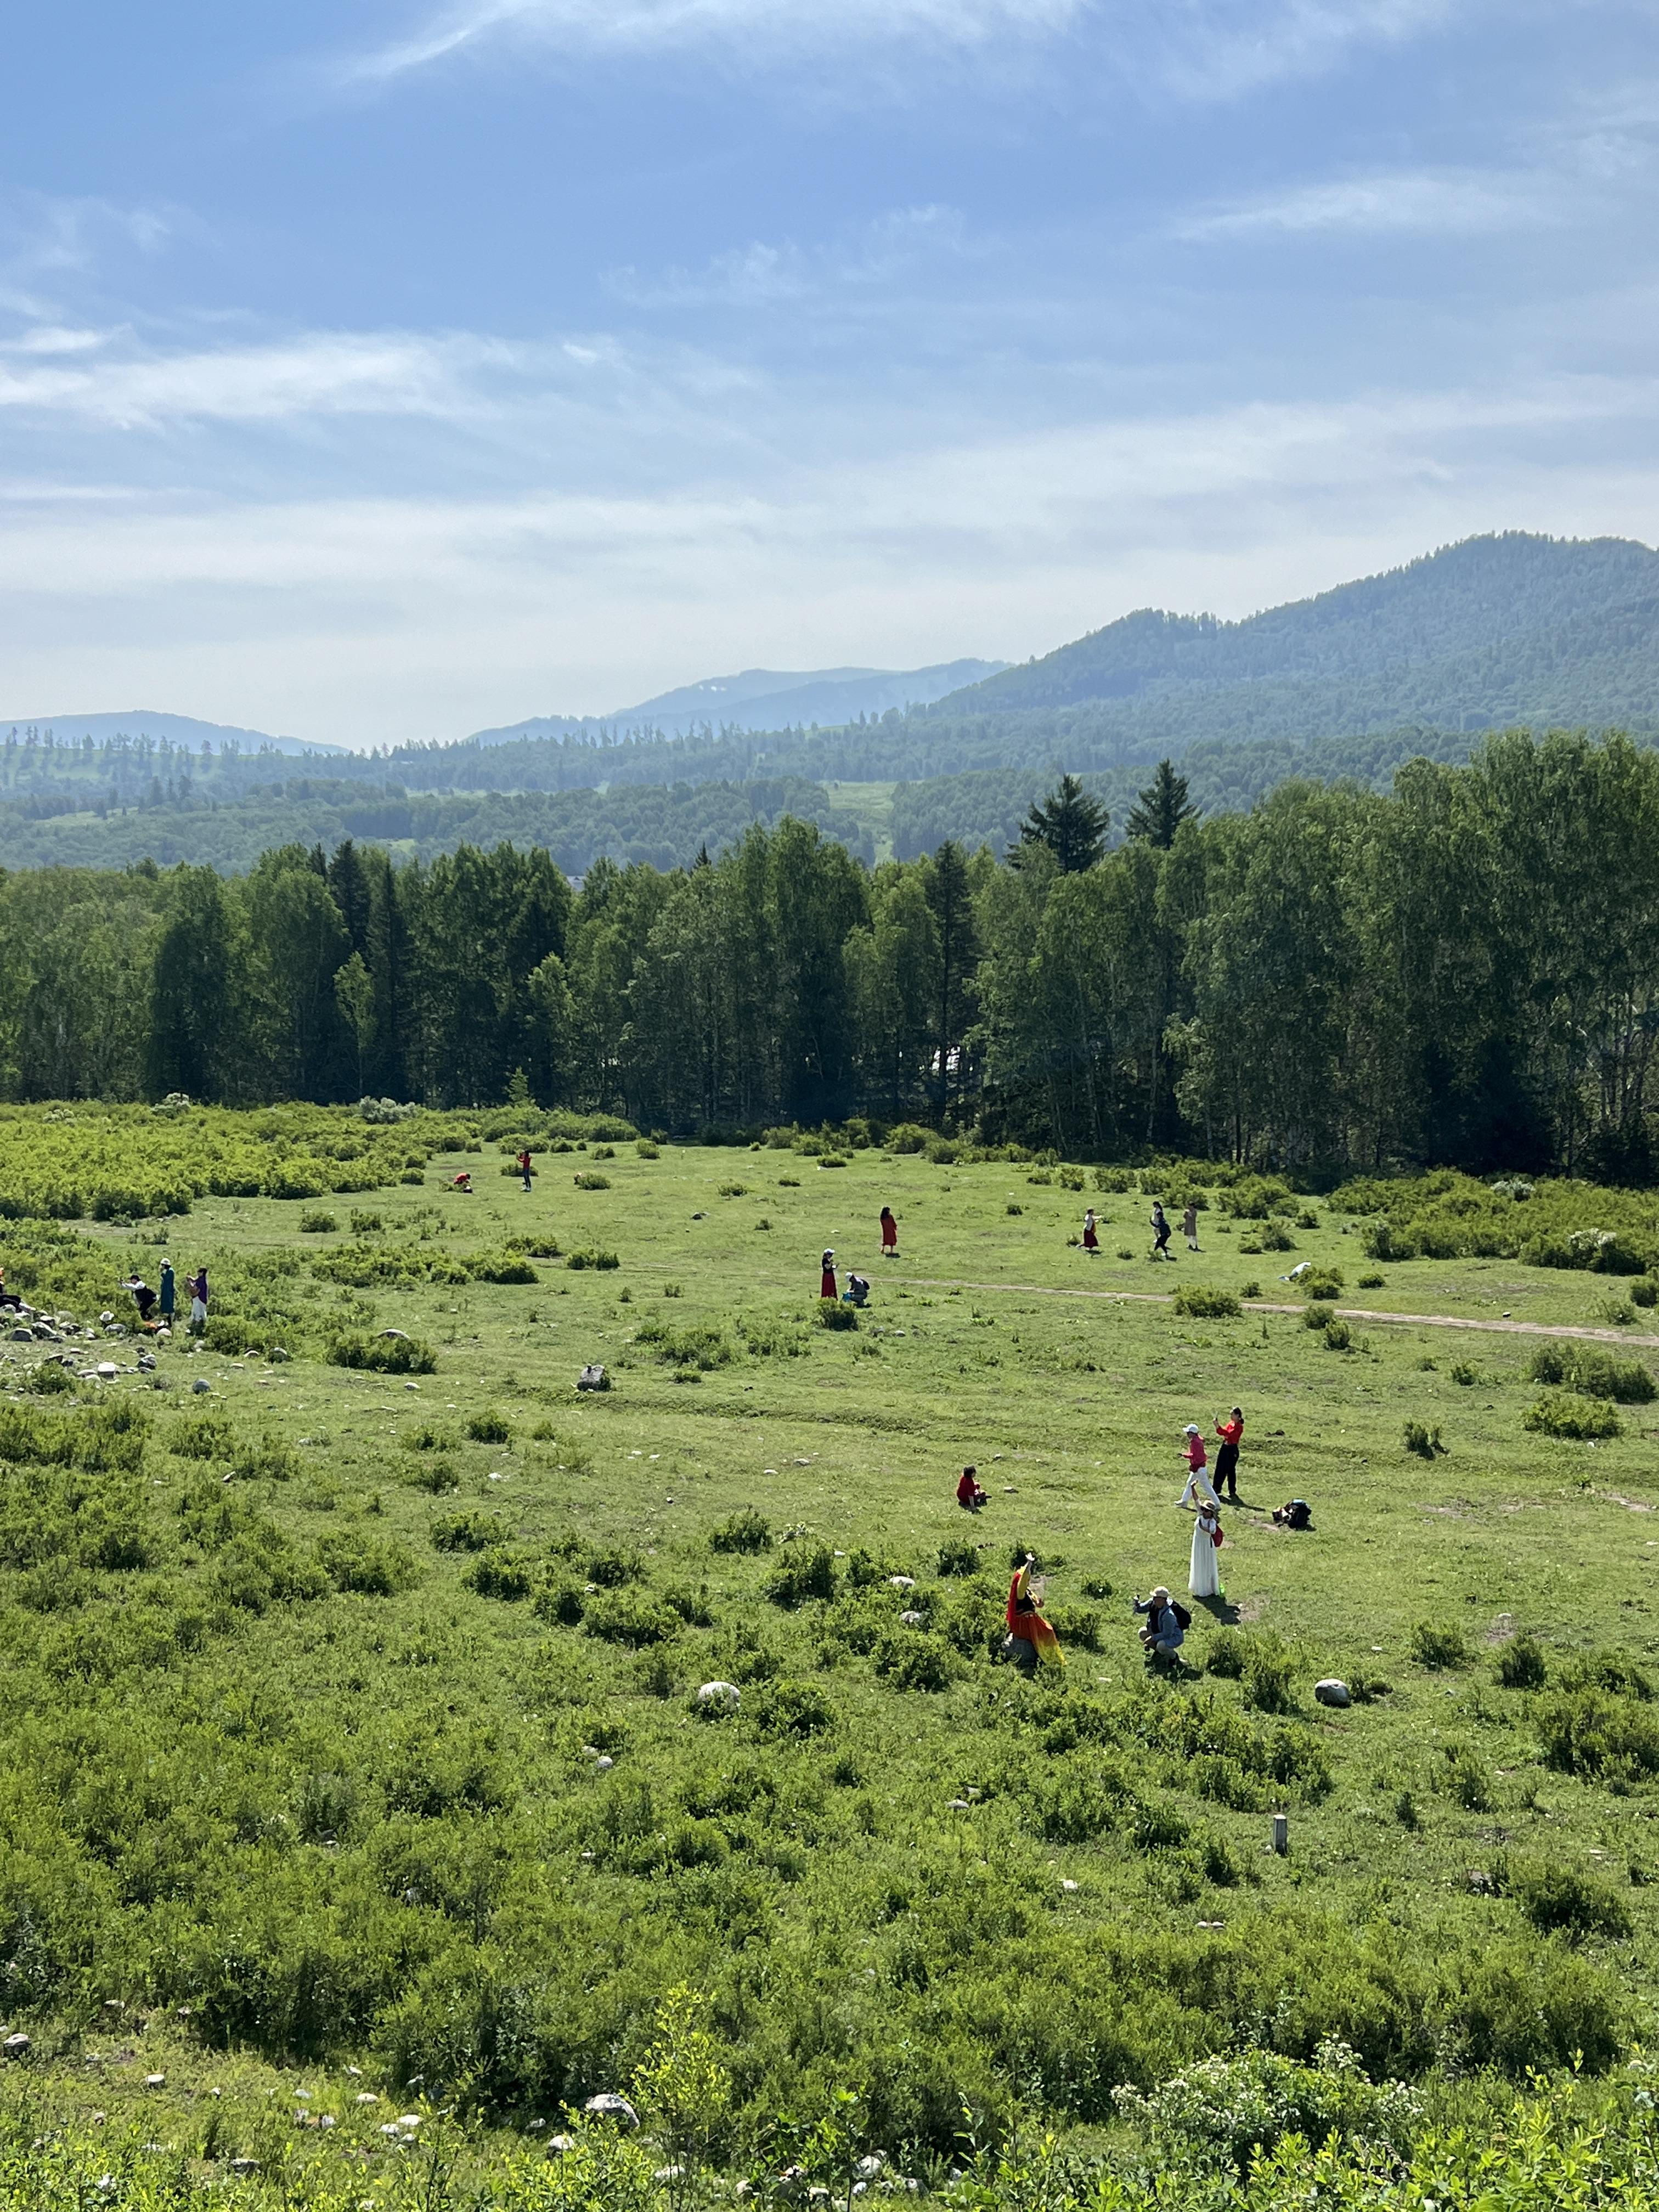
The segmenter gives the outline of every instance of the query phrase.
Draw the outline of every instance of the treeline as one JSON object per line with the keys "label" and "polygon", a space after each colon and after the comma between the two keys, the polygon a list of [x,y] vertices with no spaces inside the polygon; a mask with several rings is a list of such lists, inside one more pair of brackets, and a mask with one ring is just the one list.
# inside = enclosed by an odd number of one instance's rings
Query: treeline
{"label": "treeline", "polygon": [[146,793],[129,806],[61,797],[0,807],[0,838],[14,866],[129,867],[149,859],[164,868],[187,862],[242,874],[273,847],[295,842],[333,850],[350,839],[401,848],[399,858],[430,860],[465,843],[488,845],[507,841],[544,848],[564,873],[580,876],[600,854],[666,869],[690,865],[703,845],[716,852],[757,822],[773,826],[786,812],[812,822],[869,863],[875,856],[870,826],[816,784],[784,777],[742,784],[649,785],[556,792],[413,793],[396,782],[363,784],[314,774],[266,782],[228,800]]}
{"label": "treeline", "polygon": [[676,1133],[867,1115],[923,1119],[1097,1158],[1164,1146],[1301,1167],[1427,1160],[1474,1168],[1554,1164],[1617,1182],[1652,1173],[1650,1063],[1659,1031],[1659,760],[1622,738],[1494,739],[1467,767],[1409,762],[1389,795],[1290,782],[1242,815],[1200,816],[1177,774],[1163,769],[1109,852],[1100,807],[1073,781],[1027,818],[1010,860],[946,842],[929,856],[870,868],[808,823],[752,825],[714,860],[672,871],[599,861],[575,892],[547,854],[504,846],[398,866],[379,849],[280,848],[231,883],[204,869],[15,872],[0,880],[0,1078],[11,1097],[190,1094],[223,1102],[389,1095],[444,1105],[498,1102],[521,1069],[532,1097]]}

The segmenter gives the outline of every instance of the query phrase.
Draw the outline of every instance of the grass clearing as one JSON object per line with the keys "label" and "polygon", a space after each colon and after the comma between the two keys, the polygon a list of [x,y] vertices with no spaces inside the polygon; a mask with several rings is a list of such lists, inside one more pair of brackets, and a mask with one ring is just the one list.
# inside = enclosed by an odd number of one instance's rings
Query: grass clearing
{"label": "grass clearing", "polygon": [[[129,1271],[211,1265],[211,1334],[137,1370],[132,1338],[5,1344],[0,1422],[0,1631],[6,1653],[5,2009],[44,2084],[116,2049],[100,2108],[142,2112],[145,2054],[176,2081],[338,2089],[350,2064],[395,2114],[453,2104],[490,2145],[633,2078],[676,1984],[707,1990],[730,2083],[716,2162],[764,2161],[781,2112],[827,2123],[854,2093],[860,2152],[908,2145],[907,2171],[943,2180],[968,2100],[991,2122],[1036,2076],[1048,2116],[1081,2142],[1121,2124],[1119,2103],[1261,2036],[1292,2066],[1340,2035],[1370,2074],[1431,2088],[1443,2069],[1607,2068],[1633,2036],[1656,1960],[1654,1508],[1648,1347],[1628,1328],[1603,1369],[1560,1357],[1559,1379],[1611,1433],[1575,1437],[1526,1425],[1548,1373],[1526,1337],[1456,1337],[1413,1318],[1600,1327],[1597,1272],[1504,1258],[1394,1256],[1342,1358],[1260,1256],[1255,1279],[1282,1313],[1247,1308],[1237,1233],[1275,1218],[1212,1207],[1202,1253],[1150,1265],[1141,1194],[1095,1186],[1103,1252],[1073,1249],[1079,1194],[1006,1165],[847,1149],[839,1172],[778,1179],[732,1149],[617,1147],[603,1189],[486,1176],[457,1194],[458,1149],[375,1195],[374,1266],[306,1230],[295,1200],[205,1193],[185,1220],[9,1227],[7,1279],[93,1322]],[[1243,1405],[1243,1506],[1224,1509],[1224,1601],[1198,1606],[1178,1677],[1147,1676],[1128,1598],[1187,1577],[1180,1435]],[[1032,1683],[994,1660],[1012,1553],[1039,1552],[1069,1664]],[[1292,1216],[1296,1260],[1354,1281],[1369,1230],[1327,1199]],[[821,1327],[817,1256],[828,1245],[873,1285],[855,1329]],[[474,1264],[538,1241],[616,1259],[520,1281]],[[37,1389],[47,1352],[112,1376]],[[990,1495],[973,1517],[953,1498],[969,1462]],[[902,1261],[879,1258],[881,1204],[900,1216]],[[1309,1498],[1313,1531],[1275,1528],[1273,1507]],[[1312,1695],[1333,1674],[1356,1693],[1339,1710]],[[614,1387],[577,1394],[590,1362]]]}

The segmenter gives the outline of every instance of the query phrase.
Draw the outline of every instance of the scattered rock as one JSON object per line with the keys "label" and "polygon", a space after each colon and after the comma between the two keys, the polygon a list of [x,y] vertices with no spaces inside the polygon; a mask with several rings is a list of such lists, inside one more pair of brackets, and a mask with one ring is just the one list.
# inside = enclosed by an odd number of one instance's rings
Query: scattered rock
{"label": "scattered rock", "polygon": [[192,1395],[204,1395],[210,1393],[211,1383],[204,1378],[198,1376],[193,1380],[191,1385]]}
{"label": "scattered rock", "polygon": [[1323,1678],[1315,1684],[1315,1696],[1319,1702],[1328,1706],[1341,1708],[1348,1707],[1352,1703],[1352,1692],[1346,1682],[1338,1678]]}
{"label": "scattered rock", "polygon": [[388,1328],[376,1332],[382,1340],[409,1341],[408,1333],[394,1328]]}
{"label": "scattered rock", "polygon": [[119,1371],[117,1364],[110,1361],[98,1363],[94,1372],[100,1379],[106,1380],[115,1378]]}
{"label": "scattered rock", "polygon": [[27,2033],[16,2033],[6,2038],[0,2046],[8,2058],[17,2059],[25,2057],[31,2047],[31,2039]]}
{"label": "scattered rock", "polygon": [[1069,1894],[1076,1893],[1079,1888],[1079,1883],[1073,1878],[1062,1878],[1060,1887],[1063,1892]]}
{"label": "scattered rock", "polygon": [[272,1346],[268,1354],[269,1361],[273,1364],[287,1364],[290,1358],[290,1354],[285,1347],[280,1345]]}
{"label": "scattered rock", "polygon": [[905,1575],[896,1574],[888,1577],[890,1586],[902,1591],[915,1588],[915,1578]]}
{"label": "scattered rock", "polygon": [[614,2119],[632,2128],[636,2128],[639,2123],[637,2112],[627,2099],[616,2093],[600,2093],[586,2100],[583,2106],[584,2112],[597,2117]]}
{"label": "scattered rock", "polygon": [[902,1624],[912,1626],[920,1626],[925,1625],[926,1616],[921,1612],[908,1608],[900,1614]]}
{"label": "scattered rock", "polygon": [[568,2133],[559,2132],[550,2136],[546,2146],[549,2155],[558,2155],[574,2149],[577,2146],[576,2138]]}
{"label": "scattered rock", "polygon": [[251,2157],[240,2156],[228,2160],[228,2170],[234,2174],[243,2176],[256,2172],[259,2167],[259,2161]]}
{"label": "scattered rock", "polygon": [[165,2088],[167,2078],[164,2073],[156,2073],[146,2076],[144,2085],[147,2088],[155,2089]]}
{"label": "scattered rock", "polygon": [[738,1686],[728,1681],[715,1679],[701,1686],[696,1693],[698,1705],[705,1706],[718,1706],[728,1711],[737,1710],[740,1704],[741,1693]]}
{"label": "scattered rock", "polygon": [[611,1389],[610,1380],[603,1364],[591,1364],[583,1367],[576,1385],[579,1391],[603,1391]]}
{"label": "scattered rock", "polygon": [[609,1772],[614,1769],[615,1762],[612,1757],[602,1754],[595,1760],[594,1771],[600,1774]]}

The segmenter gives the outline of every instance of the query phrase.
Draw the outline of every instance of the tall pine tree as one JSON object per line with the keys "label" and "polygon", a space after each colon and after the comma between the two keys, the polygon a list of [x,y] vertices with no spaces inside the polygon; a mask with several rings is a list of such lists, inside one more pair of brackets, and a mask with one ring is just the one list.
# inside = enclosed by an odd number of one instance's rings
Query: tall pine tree
{"label": "tall pine tree", "polygon": [[1166,757],[1158,763],[1152,783],[1139,793],[1139,802],[1127,815],[1125,826],[1128,838],[1142,840],[1159,849],[1170,849],[1182,822],[1197,817],[1200,810],[1188,801],[1188,780],[1174,771],[1171,761]]}
{"label": "tall pine tree", "polygon": [[[1093,866],[1101,859],[1110,815],[1084,790],[1077,777],[1063,773],[1059,787],[1040,803],[1033,803],[1019,830],[1020,846],[1044,848],[1053,854],[1062,874],[1081,873]],[[1021,848],[1011,848],[1010,860],[1018,860]]]}

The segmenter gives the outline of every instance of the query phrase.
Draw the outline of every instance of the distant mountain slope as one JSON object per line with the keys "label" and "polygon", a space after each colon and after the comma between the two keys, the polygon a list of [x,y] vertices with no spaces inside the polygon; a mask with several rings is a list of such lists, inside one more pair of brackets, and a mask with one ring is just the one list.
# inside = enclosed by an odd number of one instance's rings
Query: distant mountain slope
{"label": "distant mountain slope", "polygon": [[127,712],[0,717],[0,743],[12,732],[21,738],[27,729],[52,730],[58,745],[76,744],[88,735],[99,744],[122,737],[132,739],[143,738],[200,753],[205,742],[217,755],[229,744],[243,753],[273,751],[293,757],[313,753],[339,757],[349,749],[205,721],[183,715],[140,709]]}
{"label": "distant mountain slope", "polygon": [[769,731],[814,724],[836,725],[930,702],[1006,667],[1001,661],[962,659],[905,672],[854,667],[801,672],[752,670],[690,684],[604,717],[534,717],[520,723],[477,732],[472,741],[484,745],[584,734],[605,727],[619,730],[654,729],[672,738],[704,728]]}
{"label": "distant mountain slope", "polygon": [[1519,721],[1650,720],[1659,708],[1659,553],[1631,540],[1559,540],[1516,532],[1467,540],[1396,569],[1234,623],[1145,611],[939,702],[931,716],[952,720],[1098,703],[1123,733],[1143,723],[1170,742],[1212,735],[1316,737],[1393,727],[1409,720],[1470,728]]}

